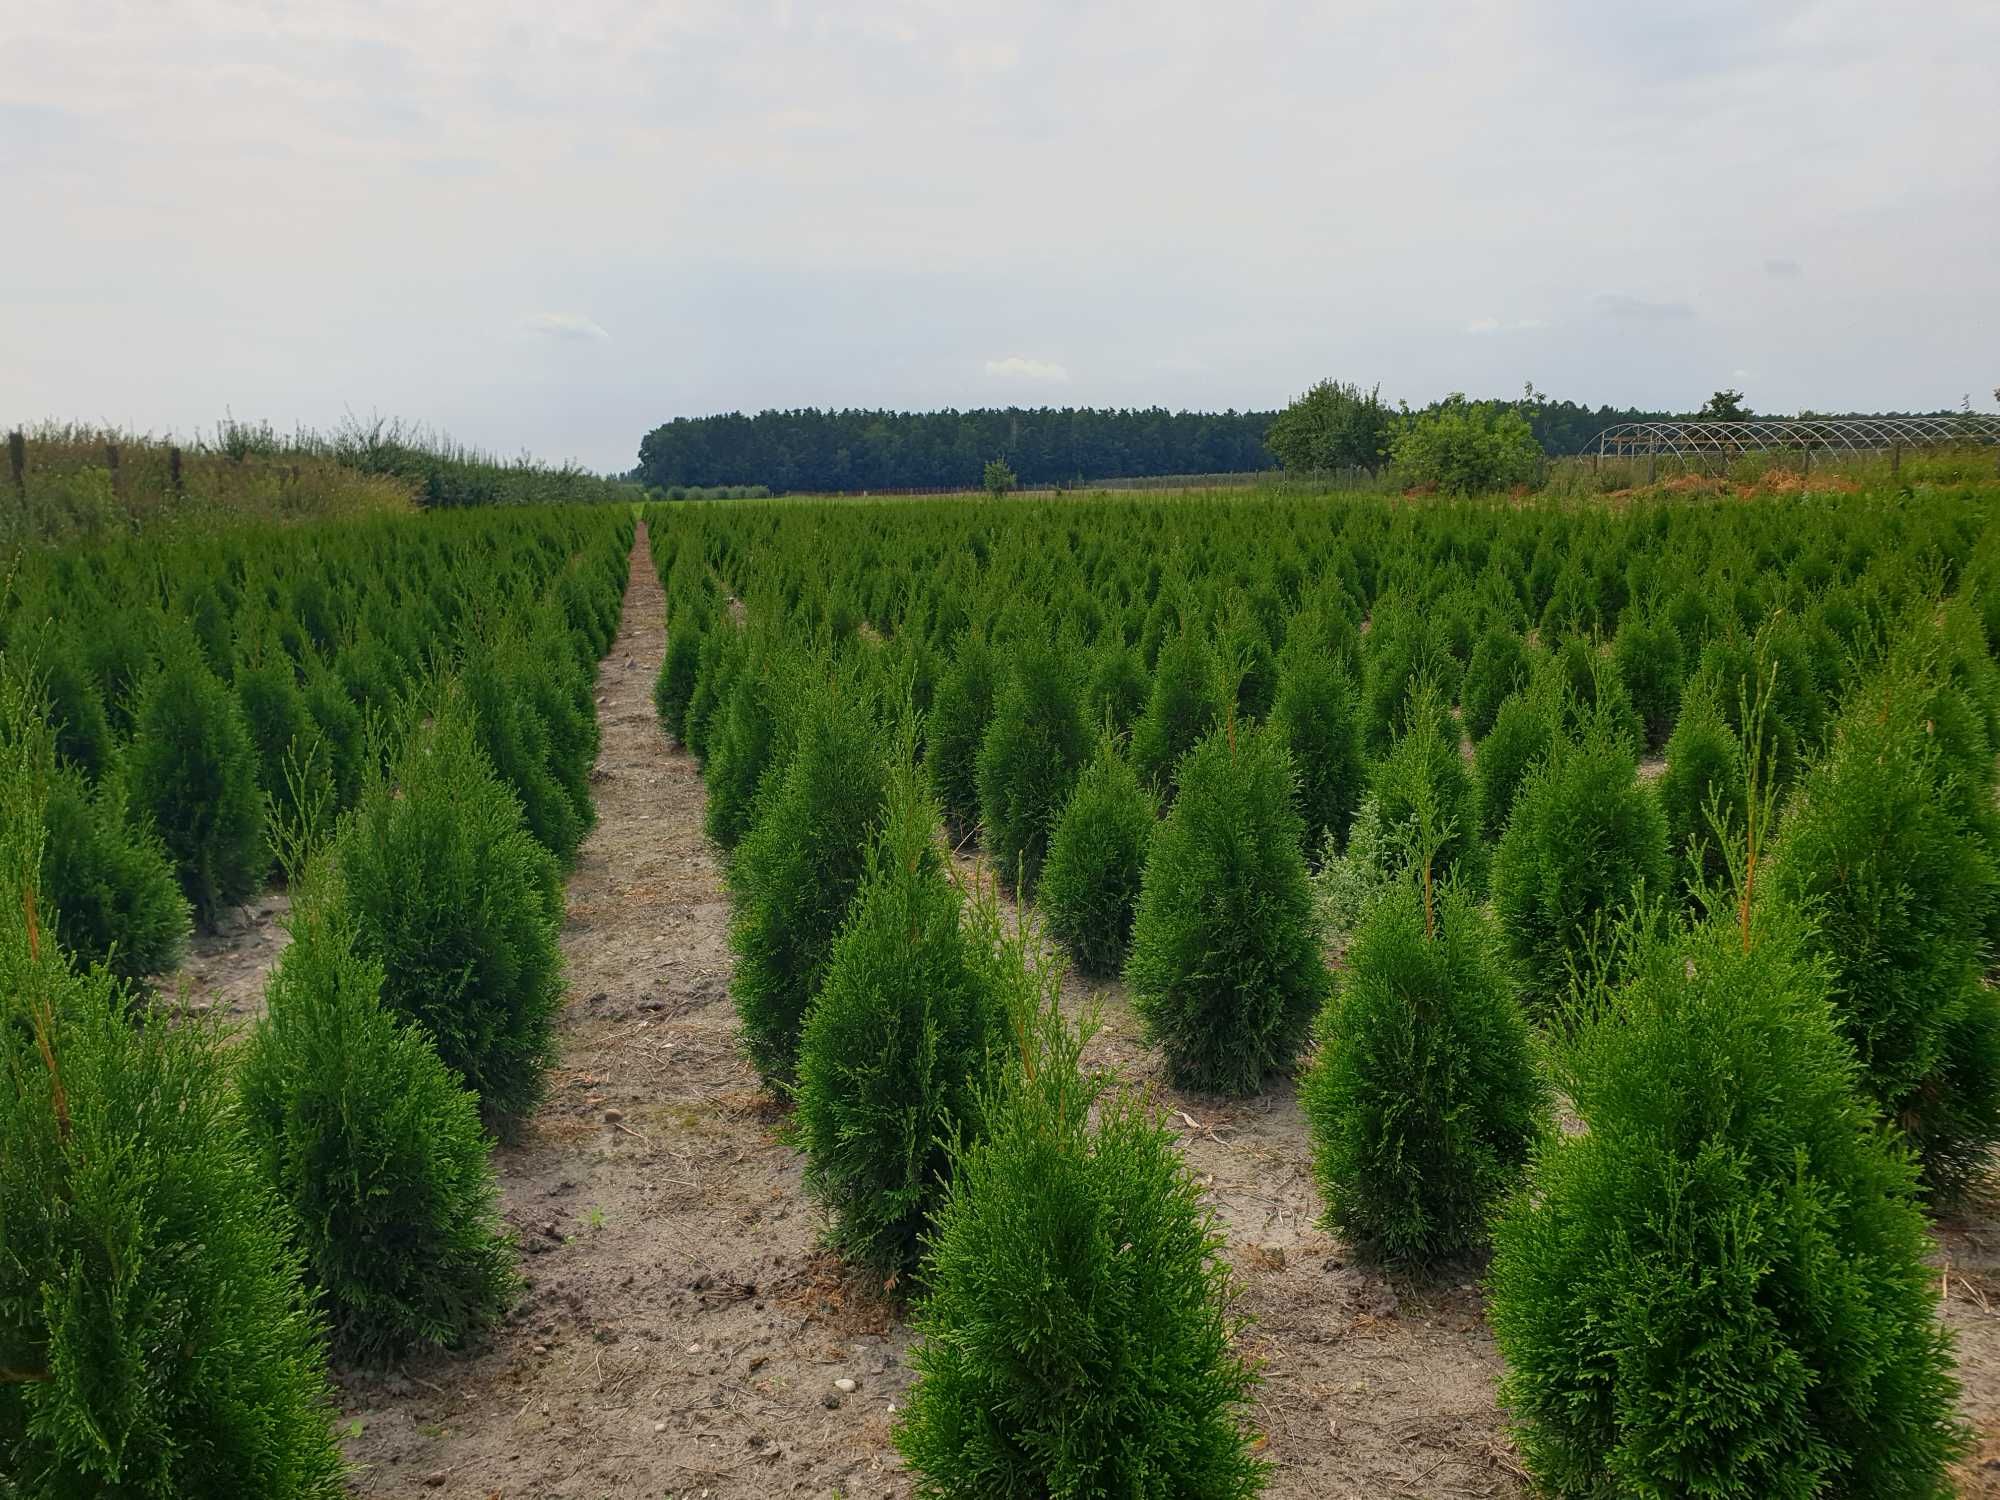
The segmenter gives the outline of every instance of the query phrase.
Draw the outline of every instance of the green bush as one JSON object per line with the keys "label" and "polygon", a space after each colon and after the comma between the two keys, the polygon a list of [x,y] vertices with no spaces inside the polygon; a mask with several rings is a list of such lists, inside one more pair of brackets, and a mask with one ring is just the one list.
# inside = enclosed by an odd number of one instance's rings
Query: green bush
{"label": "green bush", "polygon": [[269,868],[256,749],[235,698],[189,645],[170,649],[166,661],[140,694],[133,740],[124,763],[134,812],[150,821],[162,839],[198,921],[210,926],[221,912],[255,894]]}
{"label": "green bush", "polygon": [[1630,697],[1614,662],[1599,650],[1594,638],[1573,635],[1561,643],[1551,655],[1551,670],[1566,690],[1561,698],[1564,731],[1572,738],[1581,738],[1589,724],[1599,724],[1630,747],[1636,757],[1647,747],[1647,733],[1644,719]]}
{"label": "green bush", "polygon": [[287,775],[287,764],[299,765],[308,753],[317,733],[304,696],[299,690],[292,661],[274,646],[257,660],[238,664],[233,685],[258,758],[258,784],[267,800],[267,807],[283,825],[299,815],[292,793],[293,779]]}
{"label": "green bush", "polygon": [[797,750],[758,804],[756,820],[736,851],[729,875],[735,904],[729,939],[737,960],[731,985],[747,1051],[768,1088],[783,1089],[794,1078],[800,1034],[863,876],[886,796],[887,766],[876,722],[851,695],[823,682],[812,687],[800,701]]}
{"label": "green bush", "polygon": [[1489,732],[1477,746],[1474,769],[1483,840],[1494,845],[1502,837],[1520,792],[1532,772],[1562,739],[1562,689],[1558,679],[1548,675],[1504,701]]}
{"label": "green bush", "polygon": [[28,646],[27,655],[38,678],[54,738],[54,751],[58,764],[68,765],[93,782],[102,777],[111,764],[113,745],[111,729],[95,678],[75,637],[48,624]]}
{"label": "green bush", "polygon": [[951,665],[938,682],[924,726],[926,769],[944,814],[947,830],[955,844],[962,844],[975,833],[979,820],[978,755],[992,716],[998,665],[993,649],[981,635],[968,634],[960,638]]}
{"label": "green bush", "polygon": [[1559,1012],[1576,973],[1591,964],[1603,938],[1667,885],[1667,825],[1652,789],[1638,781],[1631,751],[1601,727],[1579,745],[1563,745],[1527,778],[1492,863],[1492,889],[1495,908],[1511,954],[1520,971],[1529,1008],[1540,1019]]}
{"label": "green bush", "polygon": [[1331,839],[1333,848],[1344,848],[1367,781],[1358,705],[1353,687],[1335,659],[1306,649],[1288,647],[1282,658],[1278,688],[1270,724],[1287,749],[1297,777],[1297,800],[1305,826],[1305,849],[1316,858]]}
{"label": "green bush", "polygon": [[461,669],[460,688],[471,709],[479,748],[496,776],[515,795],[525,827],[564,865],[574,858],[590,825],[554,772],[556,755],[547,724],[523,688],[525,677],[531,670],[523,643],[511,642],[501,645],[481,645],[470,652]]}
{"label": "green bush", "polygon": [[1711,686],[1699,678],[1690,682],[1666,748],[1664,772],[1656,784],[1667,828],[1669,861],[1679,888],[1692,904],[1700,888],[1720,885],[1728,876],[1726,851],[1711,822],[1711,806],[1739,835],[1744,827],[1746,808],[1742,749],[1714,702]]}
{"label": "green bush", "polygon": [[1267,729],[1218,730],[1196,746],[1183,763],[1179,798],[1155,837],[1143,882],[1124,976],[1176,1082],[1203,1090],[1249,1094],[1261,1087],[1265,1075],[1292,1064],[1329,983],[1318,950],[1311,893],[1301,849],[1303,823],[1293,804],[1291,768],[1283,746]]}
{"label": "green bush", "polygon": [[239,1078],[250,1134],[267,1178],[292,1211],[310,1282],[318,1287],[339,1357],[369,1363],[396,1359],[425,1346],[459,1347],[504,1315],[518,1292],[512,1245],[499,1217],[497,1184],[475,1098],[455,1080],[422,1030],[383,1008],[381,965],[362,957],[337,901],[311,887],[314,881],[338,882],[338,871],[324,868],[298,888],[287,926],[291,939],[266,989],[268,1009],[247,1044]]}
{"label": "green bush", "polygon": [[1456,392],[1434,406],[1405,417],[1397,426],[1388,450],[1402,483],[1458,495],[1485,493],[1531,482],[1542,464],[1542,452],[1525,417],[1506,403],[1470,401]]}
{"label": "green bush", "polygon": [[34,881],[44,814],[40,794],[54,763],[48,727],[16,684],[0,688],[0,1062],[0,1378],[0,1491],[25,1496],[118,1496],[144,1500],[245,1493],[280,1500],[333,1500],[344,1493],[343,1467],[331,1434],[322,1332],[309,1307],[281,1208],[258,1178],[228,1083],[226,1043],[218,1029],[199,1023],[133,1026],[117,983],[107,972],[76,973],[38,925]]}
{"label": "green bush", "polygon": [[190,925],[189,910],[170,861],[155,835],[131,823],[115,776],[100,784],[94,795],[75,771],[60,768],[48,782],[45,837],[39,883],[45,917],[58,944],[83,967],[104,963],[121,982],[131,985],[175,968],[185,950]]}
{"label": "green bush", "polygon": [[1384,756],[1393,740],[1407,732],[1419,682],[1428,682],[1436,690],[1429,709],[1438,717],[1440,732],[1455,742],[1458,729],[1448,710],[1459,681],[1460,666],[1449,650],[1442,624],[1434,615],[1412,609],[1396,611],[1380,611],[1366,640],[1362,717],[1370,754]]}
{"label": "green bush", "polygon": [[834,1242],[847,1258],[898,1282],[917,1271],[921,1244],[949,1188],[952,1143],[978,1137],[981,1087],[1009,1045],[1007,995],[994,974],[998,919],[970,920],[939,853],[939,816],[910,761],[892,774],[883,827],[869,854],[868,869],[804,1023],[798,1052],[798,1137],[806,1155],[805,1188],[830,1211]]}
{"label": "green bush", "polygon": [[1100,742],[1096,757],[1083,771],[1056,824],[1036,900],[1054,936],[1066,947],[1080,973],[1097,977],[1117,974],[1129,949],[1134,916],[1156,823],[1154,802],[1107,734]]}
{"label": "green bush", "polygon": [[1084,696],[1085,713],[1091,726],[1109,724],[1113,732],[1122,736],[1130,732],[1146,708],[1150,691],[1150,682],[1137,652],[1118,639],[1101,646],[1094,662]]}
{"label": "green bush", "polygon": [[1623,689],[1643,723],[1643,743],[1646,749],[1655,749],[1664,744],[1672,732],[1685,677],[1678,632],[1663,617],[1647,618],[1628,618],[1613,640],[1612,663]]}
{"label": "green bush", "polygon": [[337,674],[315,661],[307,669],[302,691],[304,700],[327,759],[328,769],[335,791],[337,808],[344,810],[355,805],[369,771],[370,741],[362,713],[348,696]]}
{"label": "green bush", "polygon": [[1948,1199],[1962,1189],[2000,1138],[2000,1030],[1994,994],[1983,984],[1987,914],[2000,892],[2000,870],[1937,783],[1937,742],[1926,717],[1927,681],[1892,667],[1860,687],[1841,719],[1832,752],[1803,775],[1781,825],[1770,872],[1772,891],[1814,919],[1808,946],[1827,965],[1832,1006],[1860,1062],[1860,1082],[1918,1154],[1933,1191]]}
{"label": "green bush", "polygon": [[1217,725],[1223,718],[1221,670],[1214,653],[1194,632],[1184,629],[1163,642],[1154,671],[1146,710],[1132,732],[1131,759],[1136,772],[1164,799],[1170,802],[1174,795],[1181,761],[1188,751]]}
{"label": "green bush", "polygon": [[1502,623],[1486,627],[1475,644],[1460,690],[1465,730],[1475,742],[1483,740],[1492,728],[1505,700],[1528,685],[1532,669],[1528,652],[1519,634]]}
{"label": "green bush", "polygon": [[429,725],[417,727],[395,761],[393,779],[375,782],[338,830],[335,855],[341,871],[339,920],[352,926],[358,958],[381,966],[383,1006],[422,1025],[446,1065],[479,1097],[483,1119],[502,1134],[511,1134],[539,1102],[554,1053],[552,1030],[564,989],[558,935],[564,906],[559,871],[551,853],[522,826],[520,804],[477,745],[471,706],[460,691],[439,693]]}
{"label": "green bush", "polygon": [[1478,788],[1461,753],[1454,723],[1442,708],[1442,699],[1426,679],[1412,684],[1410,708],[1386,758],[1376,766],[1370,791],[1384,834],[1383,847],[1410,850],[1410,840],[1398,837],[1397,831],[1420,824],[1436,832],[1434,864],[1436,879],[1455,879],[1472,891],[1484,887],[1487,850],[1479,835]]}
{"label": "green bush", "polygon": [[687,722],[705,635],[698,616],[691,610],[677,611],[668,628],[666,649],[653,691],[653,701],[663,728],[676,742],[685,745]]}
{"label": "green bush", "polygon": [[986,1104],[984,1136],[962,1143],[937,1230],[928,1245],[912,1361],[917,1377],[894,1437],[926,1500],[1035,1500],[1056,1494],[1237,1500],[1260,1493],[1267,1467],[1253,1455],[1248,1420],[1254,1375],[1232,1346],[1231,1283],[1217,1221],[1164,1125],[1129,1093],[1106,1098],[1102,1082],[1079,1069],[1082,1039],[1063,1026],[1051,994],[1030,1021],[1025,1056]]}
{"label": "green bush", "polygon": [[1556,1495],[1941,1496],[1951,1492],[1944,1467],[1962,1449],[1948,1334],[1937,1318],[1937,1291],[1911,1166],[1856,1100],[1851,1053],[1834,1029],[1816,972],[1796,959],[1791,935],[1761,916],[1747,952],[1734,919],[1650,939],[1631,965],[1636,977],[1560,1057],[1557,1081],[1587,1129],[1548,1142],[1496,1232],[1488,1315],[1508,1370],[1501,1387],[1518,1450],[1539,1488]]}
{"label": "green bush", "polygon": [[1317,1061],[1300,1091],[1329,1229],[1389,1264],[1419,1267],[1484,1243],[1490,1211],[1522,1178],[1530,1149],[1543,1126],[1550,1105],[1491,920],[1452,886],[1428,893],[1417,878],[1404,878],[1368,911],[1347,950],[1337,992],[1321,1013]]}
{"label": "green bush", "polygon": [[1010,669],[996,695],[993,715],[980,749],[977,766],[981,814],[986,834],[988,853],[996,873],[1025,899],[1035,891],[1055,819],[1066,800],[1089,753],[1089,740],[1074,687],[1058,653],[1037,641],[1018,646]]}
{"label": "green bush", "polygon": [[758,789],[778,747],[780,683],[766,671],[753,670],[740,673],[732,685],[727,703],[720,708],[704,773],[707,795],[704,812],[704,828],[710,838],[725,851],[733,850],[752,826]]}

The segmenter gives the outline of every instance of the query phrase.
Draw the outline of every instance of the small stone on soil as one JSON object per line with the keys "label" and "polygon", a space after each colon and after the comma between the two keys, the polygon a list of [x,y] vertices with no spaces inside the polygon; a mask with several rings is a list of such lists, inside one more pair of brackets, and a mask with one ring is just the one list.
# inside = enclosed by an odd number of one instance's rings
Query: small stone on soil
{"label": "small stone on soil", "polygon": [[843,1394],[853,1393],[858,1387],[858,1382],[851,1378],[842,1377],[833,1382],[835,1390]]}
{"label": "small stone on soil", "polygon": [[623,1110],[616,1108],[609,1108],[604,1111],[604,1119],[606,1123],[619,1123],[624,1117]]}

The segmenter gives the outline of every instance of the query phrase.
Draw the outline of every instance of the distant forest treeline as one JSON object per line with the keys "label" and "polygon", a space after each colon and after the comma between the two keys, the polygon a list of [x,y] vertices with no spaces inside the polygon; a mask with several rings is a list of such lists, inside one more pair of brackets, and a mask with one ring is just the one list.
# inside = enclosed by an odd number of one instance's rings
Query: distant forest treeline
{"label": "distant forest treeline", "polygon": [[[762,484],[774,491],[805,492],[978,487],[986,460],[1004,457],[1024,486],[1159,475],[1245,472],[1279,467],[1264,440],[1275,412],[1170,412],[1164,409],[1018,408],[910,412],[807,409],[673,419],[645,435],[632,478],[655,488]],[[1522,410],[1544,450],[1553,456],[1580,452],[1602,428],[1619,422],[1661,419],[1663,413],[1540,400],[1502,403]]]}

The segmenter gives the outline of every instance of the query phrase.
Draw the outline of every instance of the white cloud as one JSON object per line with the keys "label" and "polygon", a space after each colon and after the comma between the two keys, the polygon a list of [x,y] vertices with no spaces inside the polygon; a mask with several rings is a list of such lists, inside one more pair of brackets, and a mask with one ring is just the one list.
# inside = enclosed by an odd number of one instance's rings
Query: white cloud
{"label": "white cloud", "polygon": [[608,341],[610,334],[595,321],[579,315],[560,313],[542,313],[529,318],[526,325],[532,331],[555,339],[571,341]]}
{"label": "white cloud", "polygon": [[1469,322],[1466,327],[1466,333],[1477,335],[1486,335],[1498,332],[1502,326],[1500,320],[1490,317],[1483,317]]}
{"label": "white cloud", "polygon": [[1542,329],[1547,326],[1544,320],[1539,318],[1523,318],[1508,322],[1492,317],[1481,317],[1466,324],[1466,333],[1481,336],[1507,332],[1528,332]]}
{"label": "white cloud", "polygon": [[1067,384],[1071,378],[1069,370],[1061,363],[1017,356],[1012,356],[1002,359],[985,361],[985,371],[988,376],[996,378],[1054,384]]}

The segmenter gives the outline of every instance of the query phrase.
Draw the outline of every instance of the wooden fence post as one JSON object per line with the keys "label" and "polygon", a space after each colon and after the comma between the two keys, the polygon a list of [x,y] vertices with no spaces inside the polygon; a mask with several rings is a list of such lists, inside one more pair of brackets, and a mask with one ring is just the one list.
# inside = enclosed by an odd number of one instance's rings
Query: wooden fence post
{"label": "wooden fence post", "polygon": [[112,493],[115,499],[120,496],[120,451],[117,443],[107,443],[105,451]]}
{"label": "wooden fence post", "polygon": [[19,499],[25,504],[25,481],[26,463],[25,434],[19,430],[13,430],[8,436],[9,458],[12,482]]}
{"label": "wooden fence post", "polygon": [[169,491],[177,496],[182,493],[183,486],[182,463],[182,450],[177,446],[170,446],[168,450],[169,480]]}

